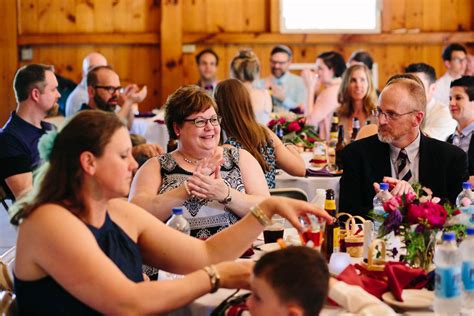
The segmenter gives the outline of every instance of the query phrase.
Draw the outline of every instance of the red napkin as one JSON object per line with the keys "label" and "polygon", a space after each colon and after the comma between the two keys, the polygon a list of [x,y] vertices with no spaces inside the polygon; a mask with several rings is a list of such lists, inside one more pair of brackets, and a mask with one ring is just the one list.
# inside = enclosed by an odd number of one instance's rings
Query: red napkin
{"label": "red napkin", "polygon": [[421,289],[427,284],[428,280],[426,272],[420,268],[412,268],[405,264],[400,262],[387,262],[384,271],[387,276],[388,280],[388,285],[392,293],[397,300],[403,302],[402,295],[403,289],[408,288]]}
{"label": "red napkin", "polygon": [[412,268],[403,263],[397,262],[387,262],[384,271],[369,271],[361,265],[350,265],[342,272],[337,277],[337,279],[346,283],[359,286],[371,294],[381,299],[382,295],[389,290],[390,290],[397,300],[402,301],[402,291],[406,288],[412,288],[419,289],[424,287],[428,281],[426,273],[423,269],[417,268]]}

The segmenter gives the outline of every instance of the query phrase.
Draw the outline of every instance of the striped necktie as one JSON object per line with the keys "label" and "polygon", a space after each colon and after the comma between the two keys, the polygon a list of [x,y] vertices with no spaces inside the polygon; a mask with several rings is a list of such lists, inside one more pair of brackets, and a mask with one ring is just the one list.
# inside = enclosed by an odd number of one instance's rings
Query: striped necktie
{"label": "striped necktie", "polygon": [[398,156],[397,161],[398,170],[397,171],[399,180],[404,180],[408,182],[412,179],[412,174],[410,168],[410,163],[405,149],[401,149]]}

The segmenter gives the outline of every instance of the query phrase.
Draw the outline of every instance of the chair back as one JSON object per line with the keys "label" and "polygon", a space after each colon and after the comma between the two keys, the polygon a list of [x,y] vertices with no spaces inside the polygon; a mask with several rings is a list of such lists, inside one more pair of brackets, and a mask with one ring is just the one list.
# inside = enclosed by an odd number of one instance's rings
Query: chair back
{"label": "chair back", "polygon": [[10,291],[9,291],[3,290],[5,291],[0,291],[0,316],[14,316],[19,315],[17,308],[16,300],[16,296]]}
{"label": "chair back", "polygon": [[301,189],[297,188],[277,188],[275,189],[270,189],[270,195],[275,196],[281,196],[295,199],[304,201],[308,202],[308,197],[306,193],[306,192]]}
{"label": "chair back", "polygon": [[13,291],[13,269],[15,261],[16,249],[15,245],[8,250],[2,255],[0,257],[0,290]]}

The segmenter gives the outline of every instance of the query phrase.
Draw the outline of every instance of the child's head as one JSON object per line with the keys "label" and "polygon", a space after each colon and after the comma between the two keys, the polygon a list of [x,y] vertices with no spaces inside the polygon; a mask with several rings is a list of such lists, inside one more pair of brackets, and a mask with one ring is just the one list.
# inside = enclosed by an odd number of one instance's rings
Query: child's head
{"label": "child's head", "polygon": [[251,284],[252,294],[247,303],[251,312],[252,316],[271,315],[298,315],[311,316],[318,315],[326,298],[328,290],[329,274],[327,265],[324,259],[320,253],[307,247],[288,247],[288,248],[266,254],[257,262],[254,268]]}

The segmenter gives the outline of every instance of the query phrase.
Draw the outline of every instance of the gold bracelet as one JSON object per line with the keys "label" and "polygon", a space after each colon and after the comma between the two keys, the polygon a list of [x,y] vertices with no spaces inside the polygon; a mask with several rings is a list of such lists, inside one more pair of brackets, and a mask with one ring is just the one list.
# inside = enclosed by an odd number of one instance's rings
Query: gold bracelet
{"label": "gold bracelet", "polygon": [[263,227],[271,225],[272,221],[271,220],[263,211],[258,205],[251,207],[250,210],[252,214],[258,221]]}
{"label": "gold bracelet", "polygon": [[220,276],[217,270],[214,265],[210,265],[203,268],[203,269],[208,275],[210,280],[211,286],[211,288],[210,293],[214,293],[219,289],[220,285]]}

